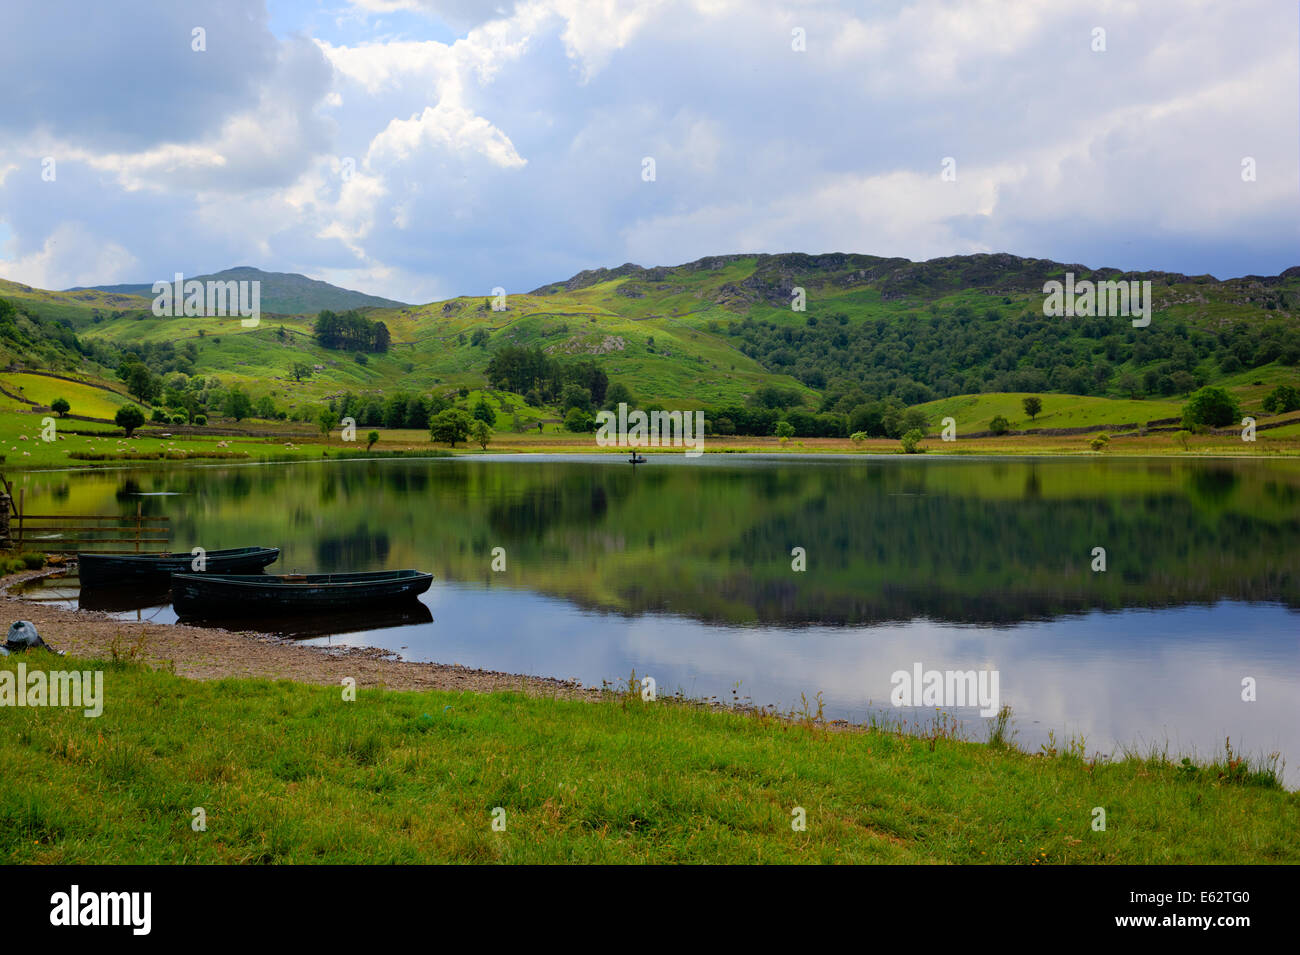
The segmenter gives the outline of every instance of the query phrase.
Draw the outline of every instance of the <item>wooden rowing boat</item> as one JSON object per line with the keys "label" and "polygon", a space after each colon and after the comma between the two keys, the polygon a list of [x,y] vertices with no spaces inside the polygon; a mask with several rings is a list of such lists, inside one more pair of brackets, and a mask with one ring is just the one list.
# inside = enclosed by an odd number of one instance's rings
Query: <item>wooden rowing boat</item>
{"label": "wooden rowing boat", "polygon": [[219,614],[223,616],[264,614],[349,608],[414,600],[429,588],[433,576],[413,569],[357,573],[266,575],[226,575],[177,573],[172,576],[172,602],[178,614],[198,616]]}
{"label": "wooden rowing boat", "polygon": [[[77,553],[78,573],[82,587],[92,587],[110,583],[139,582],[155,579],[165,582],[172,573],[200,573],[193,568],[197,557],[191,553],[171,554],[111,554]],[[249,573],[260,570],[278,559],[280,552],[279,548],[261,547],[243,547],[239,548],[207,551],[203,556],[204,574],[228,574]]]}

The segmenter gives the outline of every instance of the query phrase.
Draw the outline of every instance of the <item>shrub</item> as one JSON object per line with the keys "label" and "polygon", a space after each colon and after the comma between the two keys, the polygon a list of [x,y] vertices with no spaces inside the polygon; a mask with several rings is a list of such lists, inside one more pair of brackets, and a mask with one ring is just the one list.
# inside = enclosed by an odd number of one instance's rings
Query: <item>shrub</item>
{"label": "shrub", "polygon": [[1289,385],[1278,386],[1263,399],[1262,405],[1264,410],[1271,414],[1285,413],[1300,409],[1300,391]]}
{"label": "shrub", "polygon": [[1001,415],[996,415],[990,423],[989,429],[993,434],[998,435],[1006,434],[1010,429],[1010,423],[1006,417]]}
{"label": "shrub", "polygon": [[564,429],[573,432],[586,432],[591,430],[595,419],[589,414],[577,406],[569,409],[564,418]]}
{"label": "shrub", "polygon": [[1185,428],[1193,429],[1198,426],[1215,427],[1223,427],[1233,423],[1240,413],[1236,400],[1224,388],[1207,386],[1194,393],[1184,407],[1183,422]]}
{"label": "shrub", "polygon": [[1090,445],[1093,451],[1103,451],[1108,445],[1110,439],[1108,435],[1104,433],[1100,433],[1091,440]]}
{"label": "shrub", "polygon": [[195,416],[194,424],[198,426],[206,426],[207,422],[207,418],[206,415],[200,414]]}
{"label": "shrub", "polygon": [[160,407],[153,408],[150,420],[154,423],[167,423],[169,419],[166,411]]}
{"label": "shrub", "polygon": [[914,428],[908,431],[901,437],[900,442],[904,452],[908,454],[923,453],[923,449],[919,448],[919,442],[923,439],[924,435],[922,431]]}

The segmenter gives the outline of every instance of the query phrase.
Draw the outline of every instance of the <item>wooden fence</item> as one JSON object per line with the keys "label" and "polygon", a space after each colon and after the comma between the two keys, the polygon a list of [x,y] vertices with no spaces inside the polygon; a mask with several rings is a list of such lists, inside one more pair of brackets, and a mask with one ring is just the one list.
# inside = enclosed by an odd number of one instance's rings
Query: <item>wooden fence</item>
{"label": "wooden fence", "polygon": [[30,514],[24,507],[25,489],[19,489],[15,510],[10,520],[10,533],[13,544],[18,550],[30,549],[53,553],[87,552],[113,554],[146,552],[158,545],[167,545],[170,540],[169,518],[165,516],[146,516],[142,514],[142,502],[138,502],[134,515],[102,515]]}

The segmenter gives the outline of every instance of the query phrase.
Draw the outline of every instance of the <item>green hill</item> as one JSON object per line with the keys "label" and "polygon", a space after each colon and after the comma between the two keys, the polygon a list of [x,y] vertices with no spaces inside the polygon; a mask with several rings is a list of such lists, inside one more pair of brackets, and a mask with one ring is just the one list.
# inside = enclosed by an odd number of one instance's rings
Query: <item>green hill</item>
{"label": "green hill", "polygon": [[[951,409],[965,428],[1000,412],[1024,424],[1019,398],[1028,393],[1047,394],[1037,427],[1074,427],[1159,419],[1174,416],[1188,392],[1204,384],[1224,384],[1252,411],[1279,382],[1300,385],[1300,267],[1275,276],[1226,279],[1159,272],[1128,273],[1001,254],[951,257],[924,262],[839,253],[715,256],[674,267],[597,269],[497,302],[470,296],[416,306],[363,307],[364,319],[386,326],[386,350],[368,353],[326,348],[314,339],[314,314],[264,317],[260,327],[246,330],[237,319],[155,318],[131,286],[54,293],[0,282],[0,299],[10,299],[12,321],[0,324],[0,349],[10,362],[113,378],[122,361],[140,360],[155,374],[214,403],[233,386],[270,401],[276,412],[312,421],[319,404],[351,395],[349,407],[381,406],[396,396],[457,399],[461,390],[485,395],[498,411],[521,409],[525,395],[507,396],[502,382],[489,380],[489,363],[510,348],[541,356],[551,369],[537,384],[531,416],[562,415],[564,384],[622,385],[640,402],[710,410],[712,419],[769,433],[777,416],[793,421],[800,436],[843,434],[863,406],[919,406],[935,423],[960,396],[983,396]],[[1150,281],[1153,307],[1151,324],[1137,329],[1127,317],[1060,318],[1044,316],[1043,283],[1069,272],[1077,279]],[[304,277],[232,269],[221,276],[296,280],[263,292],[263,312],[296,313],[356,306],[310,296],[321,288],[356,296]],[[805,309],[790,307],[802,293]]]}
{"label": "green hill", "polygon": [[[216,273],[196,276],[186,276],[186,280],[209,281],[261,281],[261,307],[264,312],[291,315],[316,313],[324,309],[343,310],[355,308],[401,306],[401,302],[340,288],[296,273],[267,272],[251,267],[237,267]],[[68,292],[97,291],[113,295],[153,298],[152,283],[118,285],[68,289]]]}

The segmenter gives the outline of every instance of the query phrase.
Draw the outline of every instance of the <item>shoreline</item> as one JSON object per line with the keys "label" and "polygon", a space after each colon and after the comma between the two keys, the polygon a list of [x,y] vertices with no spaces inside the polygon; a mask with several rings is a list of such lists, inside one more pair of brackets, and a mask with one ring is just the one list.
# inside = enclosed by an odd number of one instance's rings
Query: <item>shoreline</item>
{"label": "shoreline", "polygon": [[[681,459],[693,461],[713,457],[807,460],[845,459],[922,461],[929,459],[1000,459],[1010,461],[1036,459],[1088,460],[1237,461],[1300,461],[1300,452],[1284,449],[1256,452],[1235,453],[1219,448],[1199,452],[1157,451],[1151,450],[1130,452],[1038,449],[1015,451],[1003,449],[928,450],[912,454],[892,450],[820,448],[793,449],[746,447],[705,451],[699,456],[686,458],[679,449],[638,449],[653,459]],[[145,469],[187,469],[297,464],[360,463],[395,461],[573,458],[600,458],[628,464],[622,450],[614,452],[560,445],[552,448],[521,449],[513,448],[479,451],[459,449],[426,454],[406,452],[366,455],[268,457],[259,459],[206,460],[202,459],[115,460],[57,464],[1,463],[6,472],[16,474],[95,472]]]}
{"label": "shoreline", "polygon": [[[282,681],[301,687],[340,687],[344,678],[353,678],[357,689],[416,692],[433,691],[489,695],[510,692],[556,701],[599,703],[619,694],[619,684],[591,688],[576,680],[487,670],[455,664],[401,660],[396,652],[373,646],[320,646],[254,630],[233,630],[176,623],[122,621],[103,611],[73,610],[30,601],[11,593],[15,586],[64,572],[66,567],[49,567],[0,577],[0,598],[13,615],[9,621],[29,620],[51,648],[73,658],[127,661],[204,684],[227,679]],[[932,746],[936,739],[1034,759],[1045,754],[1017,746],[1009,709],[1001,728],[987,739],[973,737],[948,724],[931,724],[927,732],[907,731],[899,724],[827,719],[809,709],[784,713],[762,704],[721,702],[673,695],[660,698],[689,708],[836,734],[897,737]],[[1150,764],[1153,759],[1166,768],[1177,769],[1167,753],[1157,759],[1154,750],[1144,756],[1138,749],[1119,745],[1106,752],[1096,751],[1087,759],[1090,765]],[[1300,790],[1287,784],[1280,764],[1250,753],[1241,763],[1248,772],[1270,774],[1279,790],[1294,797]],[[1199,769],[1223,773],[1219,756],[1190,753],[1191,762]]]}
{"label": "shoreline", "polygon": [[346,676],[355,679],[358,688],[491,692],[510,691],[572,699],[599,699],[600,691],[571,680],[483,670],[460,665],[399,660],[392,651],[364,646],[320,647],[253,630],[230,630],[173,623],[122,621],[104,612],[60,608],[26,600],[11,592],[15,586],[63,572],[63,567],[29,571],[0,578],[0,597],[10,616],[5,629],[16,620],[31,620],[44,640],[56,650],[76,657],[127,658],[195,680],[234,678],[289,680],[299,683],[337,687]]}

